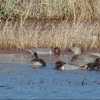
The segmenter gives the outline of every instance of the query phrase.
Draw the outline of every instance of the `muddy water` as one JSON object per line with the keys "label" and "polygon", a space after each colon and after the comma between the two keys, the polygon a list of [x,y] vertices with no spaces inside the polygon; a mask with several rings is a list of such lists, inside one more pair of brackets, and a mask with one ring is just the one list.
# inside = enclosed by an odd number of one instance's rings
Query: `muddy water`
{"label": "muddy water", "polygon": [[[42,99],[100,99],[100,71],[94,71],[80,70],[82,69],[76,70],[68,70],[64,71],[60,70],[55,70],[54,67],[54,63],[58,58],[54,57],[56,56],[45,55],[41,55],[40,58],[42,58],[47,62],[47,66],[42,68],[36,69],[31,67],[30,65],[31,55],[27,54],[0,54],[0,99]],[[68,59],[66,55],[62,56],[61,56],[65,61],[68,60]]]}

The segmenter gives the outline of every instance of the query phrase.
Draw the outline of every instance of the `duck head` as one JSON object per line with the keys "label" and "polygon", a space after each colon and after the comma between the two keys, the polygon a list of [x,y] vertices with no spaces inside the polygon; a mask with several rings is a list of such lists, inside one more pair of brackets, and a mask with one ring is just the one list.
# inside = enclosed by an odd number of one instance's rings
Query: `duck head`
{"label": "duck head", "polygon": [[56,61],[55,65],[55,69],[59,69],[57,70],[61,69],[61,68],[65,63],[66,65],[66,63],[60,60]]}
{"label": "duck head", "polygon": [[59,56],[60,54],[60,48],[59,47],[55,47],[53,50],[54,54]]}
{"label": "duck head", "polygon": [[38,56],[36,52],[34,52],[34,54],[32,56],[33,59],[38,59]]}
{"label": "duck head", "polygon": [[69,50],[70,52],[73,51],[75,55],[76,54],[81,54],[83,51],[82,45],[78,44],[74,44]]}

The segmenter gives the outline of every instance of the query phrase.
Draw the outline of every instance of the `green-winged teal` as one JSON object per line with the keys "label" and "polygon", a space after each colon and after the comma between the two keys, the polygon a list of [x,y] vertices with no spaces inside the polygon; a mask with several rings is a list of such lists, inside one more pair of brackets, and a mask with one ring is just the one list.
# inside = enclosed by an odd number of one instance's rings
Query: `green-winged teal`
{"label": "green-winged teal", "polygon": [[61,60],[57,60],[59,61],[56,61],[55,65],[55,69],[60,70],[72,70],[81,69],[81,67],[79,66],[71,65],[66,63]]}
{"label": "green-winged teal", "polygon": [[29,51],[33,56],[35,51],[36,52],[38,53],[36,54],[54,54],[59,56],[60,55],[60,51],[59,47],[57,47],[53,49],[49,48],[38,48],[28,49],[25,50]]}

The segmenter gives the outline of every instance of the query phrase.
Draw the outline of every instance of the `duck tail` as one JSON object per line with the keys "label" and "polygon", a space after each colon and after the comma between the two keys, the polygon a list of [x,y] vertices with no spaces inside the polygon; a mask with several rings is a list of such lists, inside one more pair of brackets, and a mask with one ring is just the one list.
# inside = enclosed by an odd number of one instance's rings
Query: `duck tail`
{"label": "duck tail", "polygon": [[30,52],[30,49],[25,49],[25,50]]}
{"label": "duck tail", "polygon": [[99,57],[100,57],[100,53],[91,53],[93,52],[89,53],[89,55],[93,55]]}
{"label": "duck tail", "polygon": [[35,53],[33,51],[29,49],[24,49],[29,52],[33,55]]}

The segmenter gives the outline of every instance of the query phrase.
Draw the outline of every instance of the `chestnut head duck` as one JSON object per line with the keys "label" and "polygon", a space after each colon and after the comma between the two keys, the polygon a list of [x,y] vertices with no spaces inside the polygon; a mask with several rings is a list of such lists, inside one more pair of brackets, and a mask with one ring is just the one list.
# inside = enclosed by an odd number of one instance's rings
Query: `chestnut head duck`
{"label": "chestnut head duck", "polygon": [[59,47],[57,47],[53,49],[49,48],[38,48],[28,49],[25,50],[29,51],[33,56],[35,51],[36,52],[39,54],[51,54],[60,55],[60,51]]}

